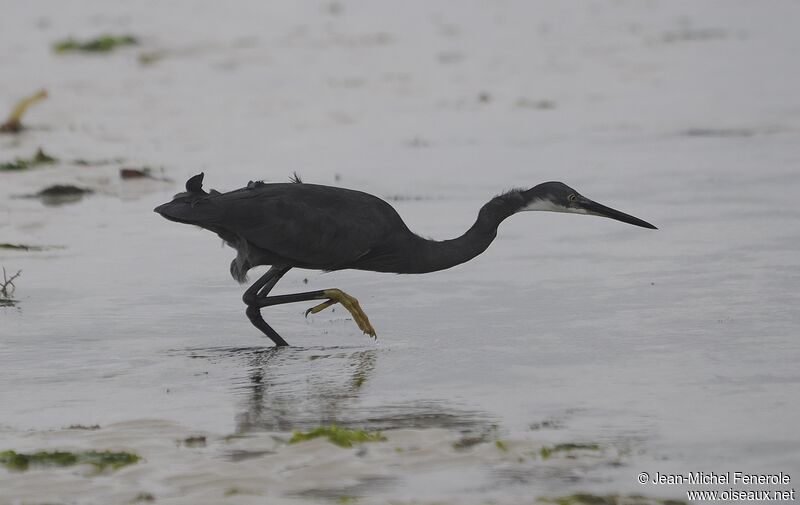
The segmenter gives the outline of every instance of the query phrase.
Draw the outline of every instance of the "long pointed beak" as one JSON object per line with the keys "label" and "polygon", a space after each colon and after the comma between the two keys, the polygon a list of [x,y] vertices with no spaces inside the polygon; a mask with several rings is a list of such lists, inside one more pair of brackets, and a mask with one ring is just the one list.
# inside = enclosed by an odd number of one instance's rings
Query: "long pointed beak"
{"label": "long pointed beak", "polygon": [[650,229],[657,229],[657,227],[643,220],[595,202],[584,197],[580,202],[579,206],[587,211],[586,213],[609,218],[630,224]]}

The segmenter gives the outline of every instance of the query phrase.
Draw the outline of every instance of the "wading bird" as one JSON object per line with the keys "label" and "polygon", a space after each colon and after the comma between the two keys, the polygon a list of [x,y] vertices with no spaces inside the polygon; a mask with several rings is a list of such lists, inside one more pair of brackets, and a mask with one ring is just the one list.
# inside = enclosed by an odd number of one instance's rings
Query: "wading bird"
{"label": "wading bird", "polygon": [[481,208],[476,221],[461,237],[437,242],[412,233],[392,206],[378,197],[362,192],[343,188],[303,183],[295,176],[291,183],[250,182],[246,187],[225,193],[202,190],[203,172],[187,180],[185,192],[177,194],[172,201],[156,207],[154,211],[171,221],[196,225],[215,233],[238,252],[229,270],[236,281],[244,284],[248,270],[257,265],[270,265],[269,270],[244,292],[243,298],[249,320],[279,347],[289,344],[263,320],[259,309],[270,306],[312,300],[326,300],[306,311],[306,316],[339,303],[350,312],[359,328],[373,338],[377,334],[355,298],[336,288],[292,294],[268,296],[276,283],[293,267],[326,271],[350,269],[408,274],[443,270],[465,262],[482,253],[496,237],[498,227],[503,220],[520,211],[549,211],[596,215],[651,229],[656,227],[640,219],[589,200],[561,182],[546,182],[527,190],[513,189],[493,198]]}

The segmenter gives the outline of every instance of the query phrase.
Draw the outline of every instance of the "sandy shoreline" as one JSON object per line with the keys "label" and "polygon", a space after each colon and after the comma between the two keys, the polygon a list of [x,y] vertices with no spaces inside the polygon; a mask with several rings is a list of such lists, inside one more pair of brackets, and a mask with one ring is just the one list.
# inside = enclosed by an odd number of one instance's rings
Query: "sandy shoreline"
{"label": "sandy shoreline", "polygon": [[[147,502],[150,495],[158,503],[264,503],[338,502],[385,503],[484,503],[494,496],[502,503],[530,503],[530,497],[551,493],[555,483],[577,479],[604,480],[605,467],[624,465],[631,457],[615,447],[579,447],[543,455],[542,447],[554,447],[536,441],[535,435],[525,439],[505,439],[494,433],[481,438],[443,429],[412,430],[404,429],[385,432],[388,441],[359,444],[352,448],[339,448],[323,438],[289,445],[290,433],[256,433],[228,436],[194,430],[166,421],[143,420],[119,423],[93,430],[77,429],[19,432],[0,429],[0,447],[14,447],[20,452],[39,450],[120,450],[138,453],[143,459],[134,465],[97,474],[91,467],[33,468],[25,472],[0,472],[1,503],[94,503],[115,504]],[[480,490],[480,497],[469,500],[470,489]],[[461,495],[456,502],[447,497]]]}

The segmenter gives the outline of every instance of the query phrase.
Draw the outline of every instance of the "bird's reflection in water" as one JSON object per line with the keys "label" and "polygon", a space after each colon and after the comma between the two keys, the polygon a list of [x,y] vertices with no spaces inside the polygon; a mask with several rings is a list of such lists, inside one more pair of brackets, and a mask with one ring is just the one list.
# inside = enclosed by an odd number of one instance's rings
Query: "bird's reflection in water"
{"label": "bird's reflection in water", "polygon": [[350,428],[385,430],[401,428],[447,428],[465,432],[482,431],[492,424],[492,418],[484,412],[460,409],[440,400],[404,401],[380,405],[366,405],[362,403],[362,394],[374,374],[379,358],[379,351],[375,349],[336,347],[268,347],[206,350],[202,355],[193,355],[215,361],[231,359],[241,362],[241,368],[247,370],[246,375],[234,380],[234,391],[244,396],[242,410],[236,417],[236,432],[305,430],[332,424]]}
{"label": "bird's reflection in water", "polygon": [[343,413],[357,398],[360,390],[373,372],[377,356],[374,349],[318,348],[271,348],[251,354],[248,361],[248,375],[244,384],[240,384],[237,389],[247,391],[244,411],[237,415],[237,432],[256,430],[285,431],[333,423],[342,424]]}

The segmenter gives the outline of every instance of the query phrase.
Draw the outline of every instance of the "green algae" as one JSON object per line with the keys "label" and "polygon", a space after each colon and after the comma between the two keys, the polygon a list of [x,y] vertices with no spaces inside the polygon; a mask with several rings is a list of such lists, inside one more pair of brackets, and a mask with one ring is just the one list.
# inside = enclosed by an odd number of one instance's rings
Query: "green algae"
{"label": "green algae", "polygon": [[224,497],[241,496],[239,495],[252,496],[258,496],[262,494],[257,491],[242,488],[234,487],[229,487],[223,494]]}
{"label": "green algae", "polygon": [[563,452],[569,452],[577,450],[583,450],[596,451],[600,450],[600,446],[597,444],[564,443],[563,443],[549,447],[543,446],[539,451],[542,458],[546,459],[556,453]]}
{"label": "green algae", "polygon": [[618,495],[607,495],[603,496],[584,493],[578,493],[570,495],[554,498],[539,498],[539,502],[550,503],[557,505],[687,505],[686,502],[680,500],[660,499],[651,498],[639,495],[630,495],[626,496]]}
{"label": "green algae", "polygon": [[325,427],[320,427],[305,433],[296,430],[289,441],[289,445],[321,437],[327,437],[330,442],[341,447],[351,447],[355,443],[386,441],[386,437],[379,432],[369,432],[362,430],[351,430],[333,425]]}
{"label": "green algae", "polygon": [[33,453],[18,453],[14,451],[1,451],[0,456],[0,463],[10,470],[19,471],[28,470],[31,466],[46,467],[63,467],[81,464],[88,464],[93,466],[99,471],[109,468],[116,469],[138,462],[141,458],[135,454],[127,452],[99,451],[70,452],[64,451],[40,451]]}
{"label": "green algae", "polygon": [[115,158],[105,159],[95,159],[77,158],[72,160],[71,163],[75,165],[89,167],[96,167],[123,163],[126,159],[119,157]]}
{"label": "green algae", "polygon": [[20,171],[32,168],[41,165],[57,163],[57,159],[47,154],[40,147],[32,158],[17,158],[10,162],[0,163],[0,171]]}
{"label": "green algae", "polygon": [[77,51],[86,52],[109,52],[118,47],[124,46],[137,45],[138,41],[134,36],[128,35],[115,36],[106,34],[95,38],[82,41],[77,40],[73,38],[69,38],[54,44],[54,50],[58,53],[73,52]]}

